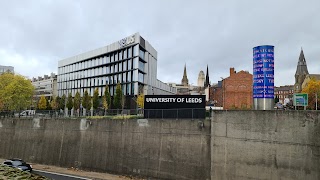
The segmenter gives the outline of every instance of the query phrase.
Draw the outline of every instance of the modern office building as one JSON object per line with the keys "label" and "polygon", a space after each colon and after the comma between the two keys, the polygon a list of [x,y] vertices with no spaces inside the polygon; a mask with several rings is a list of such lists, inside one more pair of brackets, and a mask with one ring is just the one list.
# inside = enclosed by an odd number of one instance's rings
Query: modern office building
{"label": "modern office building", "polygon": [[44,77],[32,78],[32,84],[35,88],[35,94],[34,96],[38,98],[39,97],[43,95],[44,96],[50,99],[50,98],[58,96],[57,95],[57,75],[56,75],[53,73],[51,73],[51,76],[46,75],[42,76]]}
{"label": "modern office building", "polygon": [[10,66],[4,66],[0,65],[0,74],[7,72],[10,72],[14,73],[14,67]]}
{"label": "modern office building", "polygon": [[104,47],[65,59],[58,61],[58,94],[61,98],[63,94],[67,95],[70,91],[73,97],[78,90],[82,97],[86,89],[92,97],[95,88],[98,88],[100,97],[102,95],[107,84],[112,97],[115,92],[117,83],[121,83],[122,90],[126,97],[134,96],[142,93],[146,95],[176,94],[176,88],[171,87],[157,79],[157,51],[142,37],[137,33]]}

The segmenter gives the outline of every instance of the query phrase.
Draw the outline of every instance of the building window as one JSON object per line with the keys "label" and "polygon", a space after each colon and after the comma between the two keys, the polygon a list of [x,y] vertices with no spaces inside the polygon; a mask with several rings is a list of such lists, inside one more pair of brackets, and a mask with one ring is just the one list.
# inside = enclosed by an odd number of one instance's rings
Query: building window
{"label": "building window", "polygon": [[123,73],[123,82],[127,82],[126,79],[126,73]]}
{"label": "building window", "polygon": [[139,72],[138,77],[138,81],[142,83],[144,83],[144,75],[143,74]]}
{"label": "building window", "polygon": [[131,71],[130,71],[128,72],[127,73],[127,80],[128,82],[132,82],[131,77]]}
{"label": "building window", "polygon": [[123,71],[126,71],[127,69],[127,61],[124,61],[123,64]]}
{"label": "building window", "polygon": [[139,60],[139,70],[144,71],[145,66],[145,62],[144,64],[143,62]]}
{"label": "building window", "polygon": [[116,53],[114,54],[115,58],[115,62],[118,61],[118,53]]}
{"label": "building window", "polygon": [[131,58],[132,56],[132,48],[130,46],[128,49],[128,58]]}
{"label": "building window", "polygon": [[131,88],[131,95],[134,95],[134,87],[136,83],[132,83]]}
{"label": "building window", "polygon": [[122,62],[120,62],[119,65],[119,72],[123,71],[122,70]]}
{"label": "building window", "polygon": [[127,52],[126,48],[123,52],[123,56],[125,60],[126,59],[128,58],[127,56]]}
{"label": "building window", "polygon": [[139,50],[139,45],[135,45],[133,48],[133,56],[138,56]]}
{"label": "building window", "polygon": [[127,95],[131,95],[130,91],[131,89],[131,84],[130,83],[128,84],[127,85],[126,89]]}
{"label": "building window", "polygon": [[111,58],[111,62],[114,62],[114,55],[112,53]]}
{"label": "building window", "polygon": [[131,70],[132,68],[132,64],[130,58],[128,61],[128,70]]}
{"label": "building window", "polygon": [[120,83],[124,82],[122,80],[122,74],[119,74],[118,77],[118,82]]}
{"label": "building window", "polygon": [[140,49],[139,53],[139,57],[144,60],[145,58],[145,52]]}

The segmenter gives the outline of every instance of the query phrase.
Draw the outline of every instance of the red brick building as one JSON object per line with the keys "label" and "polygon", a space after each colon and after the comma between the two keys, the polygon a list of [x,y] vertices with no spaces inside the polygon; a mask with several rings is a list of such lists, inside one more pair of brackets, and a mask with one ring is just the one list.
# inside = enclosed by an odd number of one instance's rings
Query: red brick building
{"label": "red brick building", "polygon": [[252,87],[253,85],[253,75],[246,71],[235,72],[234,68],[230,68],[230,77],[226,78],[222,81],[222,83],[223,105],[224,109],[252,109],[253,103]]}
{"label": "red brick building", "polygon": [[291,99],[293,98],[294,90],[294,86],[292,85],[288,85],[284,86],[276,87],[274,89],[274,93],[275,97],[279,98],[279,102],[283,104],[285,103],[285,99],[287,98]]}

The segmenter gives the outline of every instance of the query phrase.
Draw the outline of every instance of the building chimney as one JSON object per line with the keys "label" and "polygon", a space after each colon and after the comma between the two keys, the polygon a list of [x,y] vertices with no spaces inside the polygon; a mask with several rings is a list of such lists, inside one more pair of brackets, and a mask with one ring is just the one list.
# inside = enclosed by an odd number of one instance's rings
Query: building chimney
{"label": "building chimney", "polygon": [[231,69],[230,67],[230,76],[231,76],[237,72],[235,70],[233,66]]}

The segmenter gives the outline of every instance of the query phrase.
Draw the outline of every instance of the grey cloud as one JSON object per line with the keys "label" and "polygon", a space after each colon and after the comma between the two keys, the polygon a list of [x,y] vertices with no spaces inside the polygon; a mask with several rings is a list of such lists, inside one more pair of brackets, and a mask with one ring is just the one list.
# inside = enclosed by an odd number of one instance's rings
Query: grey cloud
{"label": "grey cloud", "polygon": [[[306,2],[295,0],[278,1],[274,0],[257,2],[248,0],[240,1],[235,0],[225,1],[206,0],[198,1],[167,0],[161,1],[64,1],[7,1],[0,6],[1,34],[0,50],[6,51],[6,60],[1,60],[0,64],[7,63],[3,65],[17,64],[9,60],[16,55],[23,57],[30,62],[32,58],[39,63],[35,65],[17,65],[17,70],[31,77],[56,72],[58,60],[107,45],[131,34],[138,32],[153,45],[158,52],[158,78],[165,82],[180,82],[182,77],[184,65],[186,62],[189,81],[195,85],[200,70],[205,71],[208,63],[210,74],[210,80],[215,83],[222,77],[228,77],[230,67],[235,67],[236,71],[247,70],[252,73],[252,48],[257,45],[270,44],[275,46],[275,81],[277,85],[293,84],[295,70],[301,47],[303,46],[310,73],[320,73],[320,69],[317,63],[320,56],[319,34],[320,24],[318,11],[320,3],[315,0]],[[36,70],[32,68],[41,68],[41,70]]]}

